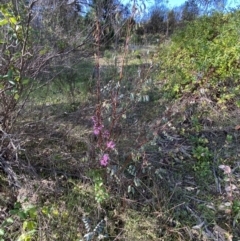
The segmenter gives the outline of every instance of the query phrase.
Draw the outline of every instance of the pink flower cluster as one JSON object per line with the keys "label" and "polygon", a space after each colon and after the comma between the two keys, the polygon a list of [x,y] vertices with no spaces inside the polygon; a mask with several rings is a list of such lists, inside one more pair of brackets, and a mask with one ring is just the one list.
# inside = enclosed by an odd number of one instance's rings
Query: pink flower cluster
{"label": "pink flower cluster", "polygon": [[103,133],[103,138],[108,139],[109,139],[110,135],[109,131],[107,130],[106,129]]}
{"label": "pink flower cluster", "polygon": [[109,155],[108,154],[104,154],[100,161],[101,166],[107,167],[106,166],[108,165],[109,161]]}
{"label": "pink flower cluster", "polygon": [[95,135],[99,135],[103,127],[104,127],[100,122],[96,116],[94,116],[93,115],[92,120],[94,124],[93,132]]}
{"label": "pink flower cluster", "polygon": [[107,144],[106,144],[108,149],[114,149],[115,145],[116,144],[112,141],[108,141]]}
{"label": "pink flower cluster", "polygon": [[[101,135],[106,142],[106,146],[105,150],[113,150],[115,148],[115,144],[114,141],[110,140],[109,141],[110,135],[110,134],[108,130],[103,130],[104,126],[98,118],[97,116],[94,116],[90,119],[92,119],[94,125],[93,128],[93,133],[98,136],[99,135]],[[100,165],[106,167],[109,163],[109,154],[106,154],[105,152],[100,160]]]}

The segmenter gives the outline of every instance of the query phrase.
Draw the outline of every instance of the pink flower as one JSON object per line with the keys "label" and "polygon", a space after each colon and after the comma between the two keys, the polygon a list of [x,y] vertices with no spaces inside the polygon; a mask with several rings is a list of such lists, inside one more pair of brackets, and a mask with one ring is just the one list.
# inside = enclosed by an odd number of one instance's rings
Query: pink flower
{"label": "pink flower", "polygon": [[107,142],[107,148],[112,149],[114,149],[115,145],[116,144],[112,141],[108,141],[110,142]]}
{"label": "pink flower", "polygon": [[95,126],[93,132],[95,135],[99,135],[101,130],[100,128],[96,127]]}
{"label": "pink flower", "polygon": [[99,135],[104,126],[102,125],[100,120],[99,120],[97,116],[95,116],[91,117],[92,120],[94,125],[93,128],[93,132],[95,135]]}
{"label": "pink flower", "polygon": [[93,133],[96,135],[99,135],[101,131],[104,126],[102,125],[94,125]]}
{"label": "pink flower", "polygon": [[106,166],[108,165],[109,159],[109,155],[108,154],[104,154],[100,161],[101,166],[107,167]]}
{"label": "pink flower", "polygon": [[107,139],[109,138],[110,134],[108,130],[105,130],[103,133],[103,137]]}

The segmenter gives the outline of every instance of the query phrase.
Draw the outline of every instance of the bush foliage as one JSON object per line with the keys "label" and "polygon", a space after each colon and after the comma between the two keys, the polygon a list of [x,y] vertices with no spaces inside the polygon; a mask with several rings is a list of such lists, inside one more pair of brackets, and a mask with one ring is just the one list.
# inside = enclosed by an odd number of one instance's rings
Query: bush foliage
{"label": "bush foliage", "polygon": [[160,78],[168,79],[168,82],[165,84],[164,89],[169,97],[179,97],[186,93],[205,94],[213,101],[220,103],[230,103],[239,105],[239,102],[231,102],[235,96],[239,95],[239,85],[238,85],[240,73],[239,65],[240,63],[239,55],[240,51],[239,38],[239,32],[240,10],[229,14],[219,13],[215,13],[210,16],[203,16],[187,25],[186,28],[176,32],[169,43],[165,43],[160,46],[159,54],[161,61],[161,67]]}

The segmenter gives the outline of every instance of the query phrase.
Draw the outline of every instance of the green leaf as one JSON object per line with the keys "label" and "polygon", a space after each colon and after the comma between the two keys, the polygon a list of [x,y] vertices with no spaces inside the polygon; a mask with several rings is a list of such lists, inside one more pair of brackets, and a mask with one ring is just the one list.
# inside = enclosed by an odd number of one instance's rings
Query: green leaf
{"label": "green leaf", "polygon": [[4,221],[6,221],[6,223],[10,224],[14,223],[14,220],[12,218],[8,218]]}
{"label": "green leaf", "polygon": [[4,26],[4,25],[8,24],[8,23],[7,19],[2,19],[4,20],[0,20],[0,26]]}
{"label": "green leaf", "polygon": [[27,85],[28,84],[30,80],[27,78],[25,79],[23,79],[22,83],[23,85]]}
{"label": "green leaf", "polygon": [[0,236],[3,236],[5,232],[4,231],[3,229],[0,229]]}
{"label": "green leaf", "polygon": [[18,100],[20,96],[19,95],[17,92],[14,96],[14,99],[17,100]]}
{"label": "green leaf", "polygon": [[9,19],[11,23],[16,24],[17,22],[17,21],[16,17],[12,17]]}
{"label": "green leaf", "polygon": [[23,230],[26,231],[34,231],[36,228],[36,222],[27,220],[23,222]]}
{"label": "green leaf", "polygon": [[0,6],[0,13],[1,11],[3,15],[7,15],[8,13],[8,5],[7,4],[3,4],[1,5]]}
{"label": "green leaf", "polygon": [[8,75],[8,79],[11,80],[13,76],[13,70],[11,69],[9,69],[7,75]]}
{"label": "green leaf", "polygon": [[240,100],[237,100],[236,103],[237,107],[239,107],[240,109]]}
{"label": "green leaf", "polygon": [[32,206],[29,210],[28,208],[28,213],[30,217],[30,218],[35,219],[37,216],[37,210],[35,206]]}
{"label": "green leaf", "polygon": [[20,209],[21,207],[21,203],[20,202],[16,202],[14,205],[14,209],[17,210],[15,209]]}
{"label": "green leaf", "polygon": [[14,84],[16,83],[11,80],[8,81],[8,82],[13,85],[16,85]]}
{"label": "green leaf", "polygon": [[18,241],[31,241],[32,235],[28,233],[23,233],[25,234],[21,234],[17,240]]}
{"label": "green leaf", "polygon": [[50,211],[49,207],[45,206],[44,206],[41,211],[44,215],[50,216]]}
{"label": "green leaf", "polygon": [[27,218],[27,214],[23,211],[20,211],[16,214],[23,220]]}

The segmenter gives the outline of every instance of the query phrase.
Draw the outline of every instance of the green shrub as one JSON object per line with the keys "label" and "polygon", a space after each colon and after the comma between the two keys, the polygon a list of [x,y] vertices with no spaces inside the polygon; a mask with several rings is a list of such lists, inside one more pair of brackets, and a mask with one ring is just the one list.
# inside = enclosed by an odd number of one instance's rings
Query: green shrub
{"label": "green shrub", "polygon": [[203,93],[219,104],[232,102],[239,93],[239,88],[237,84],[239,79],[240,73],[239,67],[240,61],[239,29],[240,19],[240,11],[227,14],[219,13],[215,13],[210,16],[204,16],[190,23],[182,30],[174,34],[171,42],[163,44],[160,48],[161,68],[160,75],[161,79],[168,79],[168,82],[164,85],[164,90],[167,96],[173,98],[179,97],[186,93]]}

